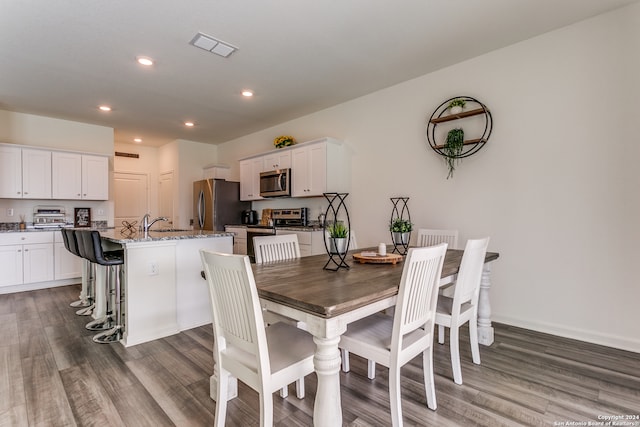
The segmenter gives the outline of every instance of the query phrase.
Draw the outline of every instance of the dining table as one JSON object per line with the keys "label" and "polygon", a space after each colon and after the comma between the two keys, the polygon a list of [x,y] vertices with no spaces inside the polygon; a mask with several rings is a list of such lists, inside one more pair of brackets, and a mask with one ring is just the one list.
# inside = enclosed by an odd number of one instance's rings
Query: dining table
{"label": "dining table", "polygon": [[[346,331],[348,324],[395,305],[404,263],[387,264],[383,263],[362,263],[353,259],[353,255],[368,251],[376,252],[377,248],[366,248],[348,252],[346,259],[348,268],[340,268],[336,271],[324,269],[330,256],[326,254],[304,257],[293,260],[251,265],[263,309],[280,314],[295,320],[312,335],[315,343],[314,366],[317,377],[317,387],[313,416],[314,426],[333,427],[342,425],[342,415],[340,389],[340,372],[341,360],[339,348],[340,336]],[[491,264],[500,256],[495,252],[487,252],[481,280],[478,310],[478,325],[479,343],[490,346],[493,341],[493,331],[490,318],[491,312],[489,298]],[[441,288],[454,282],[462,260],[463,250],[447,249],[440,282]],[[237,396],[237,383],[231,382],[228,397]],[[211,379],[211,397],[215,396],[215,374]]]}

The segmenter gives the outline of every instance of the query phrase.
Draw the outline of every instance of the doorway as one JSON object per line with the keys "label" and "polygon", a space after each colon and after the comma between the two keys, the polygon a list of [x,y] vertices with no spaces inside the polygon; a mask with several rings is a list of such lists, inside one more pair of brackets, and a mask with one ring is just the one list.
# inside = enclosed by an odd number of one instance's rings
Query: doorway
{"label": "doorway", "polygon": [[114,223],[116,228],[120,228],[124,221],[131,223],[136,222],[136,226],[139,225],[144,215],[149,212],[148,174],[138,173],[114,172]]}
{"label": "doorway", "polygon": [[174,193],[173,188],[173,171],[162,173],[161,172],[159,182],[159,215],[169,219],[168,223],[173,225],[174,212],[173,203],[174,203],[173,196]]}

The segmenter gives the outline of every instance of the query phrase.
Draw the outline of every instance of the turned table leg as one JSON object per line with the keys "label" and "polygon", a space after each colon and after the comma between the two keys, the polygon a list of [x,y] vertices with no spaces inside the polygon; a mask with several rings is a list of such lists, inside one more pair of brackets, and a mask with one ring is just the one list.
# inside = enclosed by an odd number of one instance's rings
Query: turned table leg
{"label": "turned table leg", "polygon": [[340,379],[339,375],[341,362],[340,353],[338,347],[340,337],[325,338],[313,337],[317,347],[314,359],[314,365],[317,376],[317,389],[314,408],[314,426],[319,427],[333,427],[342,425],[342,415],[340,391]]}
{"label": "turned table leg", "polygon": [[480,344],[490,346],[494,340],[494,331],[491,322],[491,310],[489,292],[491,285],[490,279],[491,271],[491,263],[485,263],[483,269],[481,278],[478,307],[478,316],[477,320],[478,328],[478,340]]}

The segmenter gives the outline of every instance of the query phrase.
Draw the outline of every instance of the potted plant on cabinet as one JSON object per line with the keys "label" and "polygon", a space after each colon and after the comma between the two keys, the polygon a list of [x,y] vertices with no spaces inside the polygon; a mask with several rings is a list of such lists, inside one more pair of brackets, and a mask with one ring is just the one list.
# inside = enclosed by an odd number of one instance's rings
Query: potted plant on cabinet
{"label": "potted plant on cabinet", "polygon": [[449,103],[448,107],[450,111],[451,114],[457,114],[461,113],[463,109],[466,104],[466,101],[462,98],[455,98]]}
{"label": "potted plant on cabinet", "polygon": [[348,240],[348,229],[342,221],[337,221],[330,225],[328,229],[330,240],[329,238],[330,253],[335,254],[343,254],[347,252]]}
{"label": "potted plant on cabinet", "polygon": [[453,176],[453,173],[455,169],[455,163],[462,152],[464,145],[464,131],[460,127],[449,131],[447,135],[446,142],[442,148],[449,171],[447,178],[448,179]]}
{"label": "potted plant on cabinet", "polygon": [[394,244],[399,245],[406,245],[409,243],[410,235],[412,228],[413,224],[408,220],[400,218],[396,218],[391,222],[390,227]]}

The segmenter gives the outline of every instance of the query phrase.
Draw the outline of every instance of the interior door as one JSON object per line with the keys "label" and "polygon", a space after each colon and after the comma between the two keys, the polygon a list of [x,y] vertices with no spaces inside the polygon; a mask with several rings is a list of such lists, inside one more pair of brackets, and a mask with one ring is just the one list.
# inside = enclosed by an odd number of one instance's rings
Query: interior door
{"label": "interior door", "polygon": [[159,185],[159,216],[165,217],[169,219],[168,223],[173,224],[174,209],[173,204],[174,203],[173,196],[173,171],[160,174]]}
{"label": "interior door", "polygon": [[122,227],[122,221],[127,221],[132,224],[135,220],[140,226],[142,218],[149,210],[148,178],[147,174],[122,172],[114,172],[114,215],[115,219],[114,224],[116,228]]}

